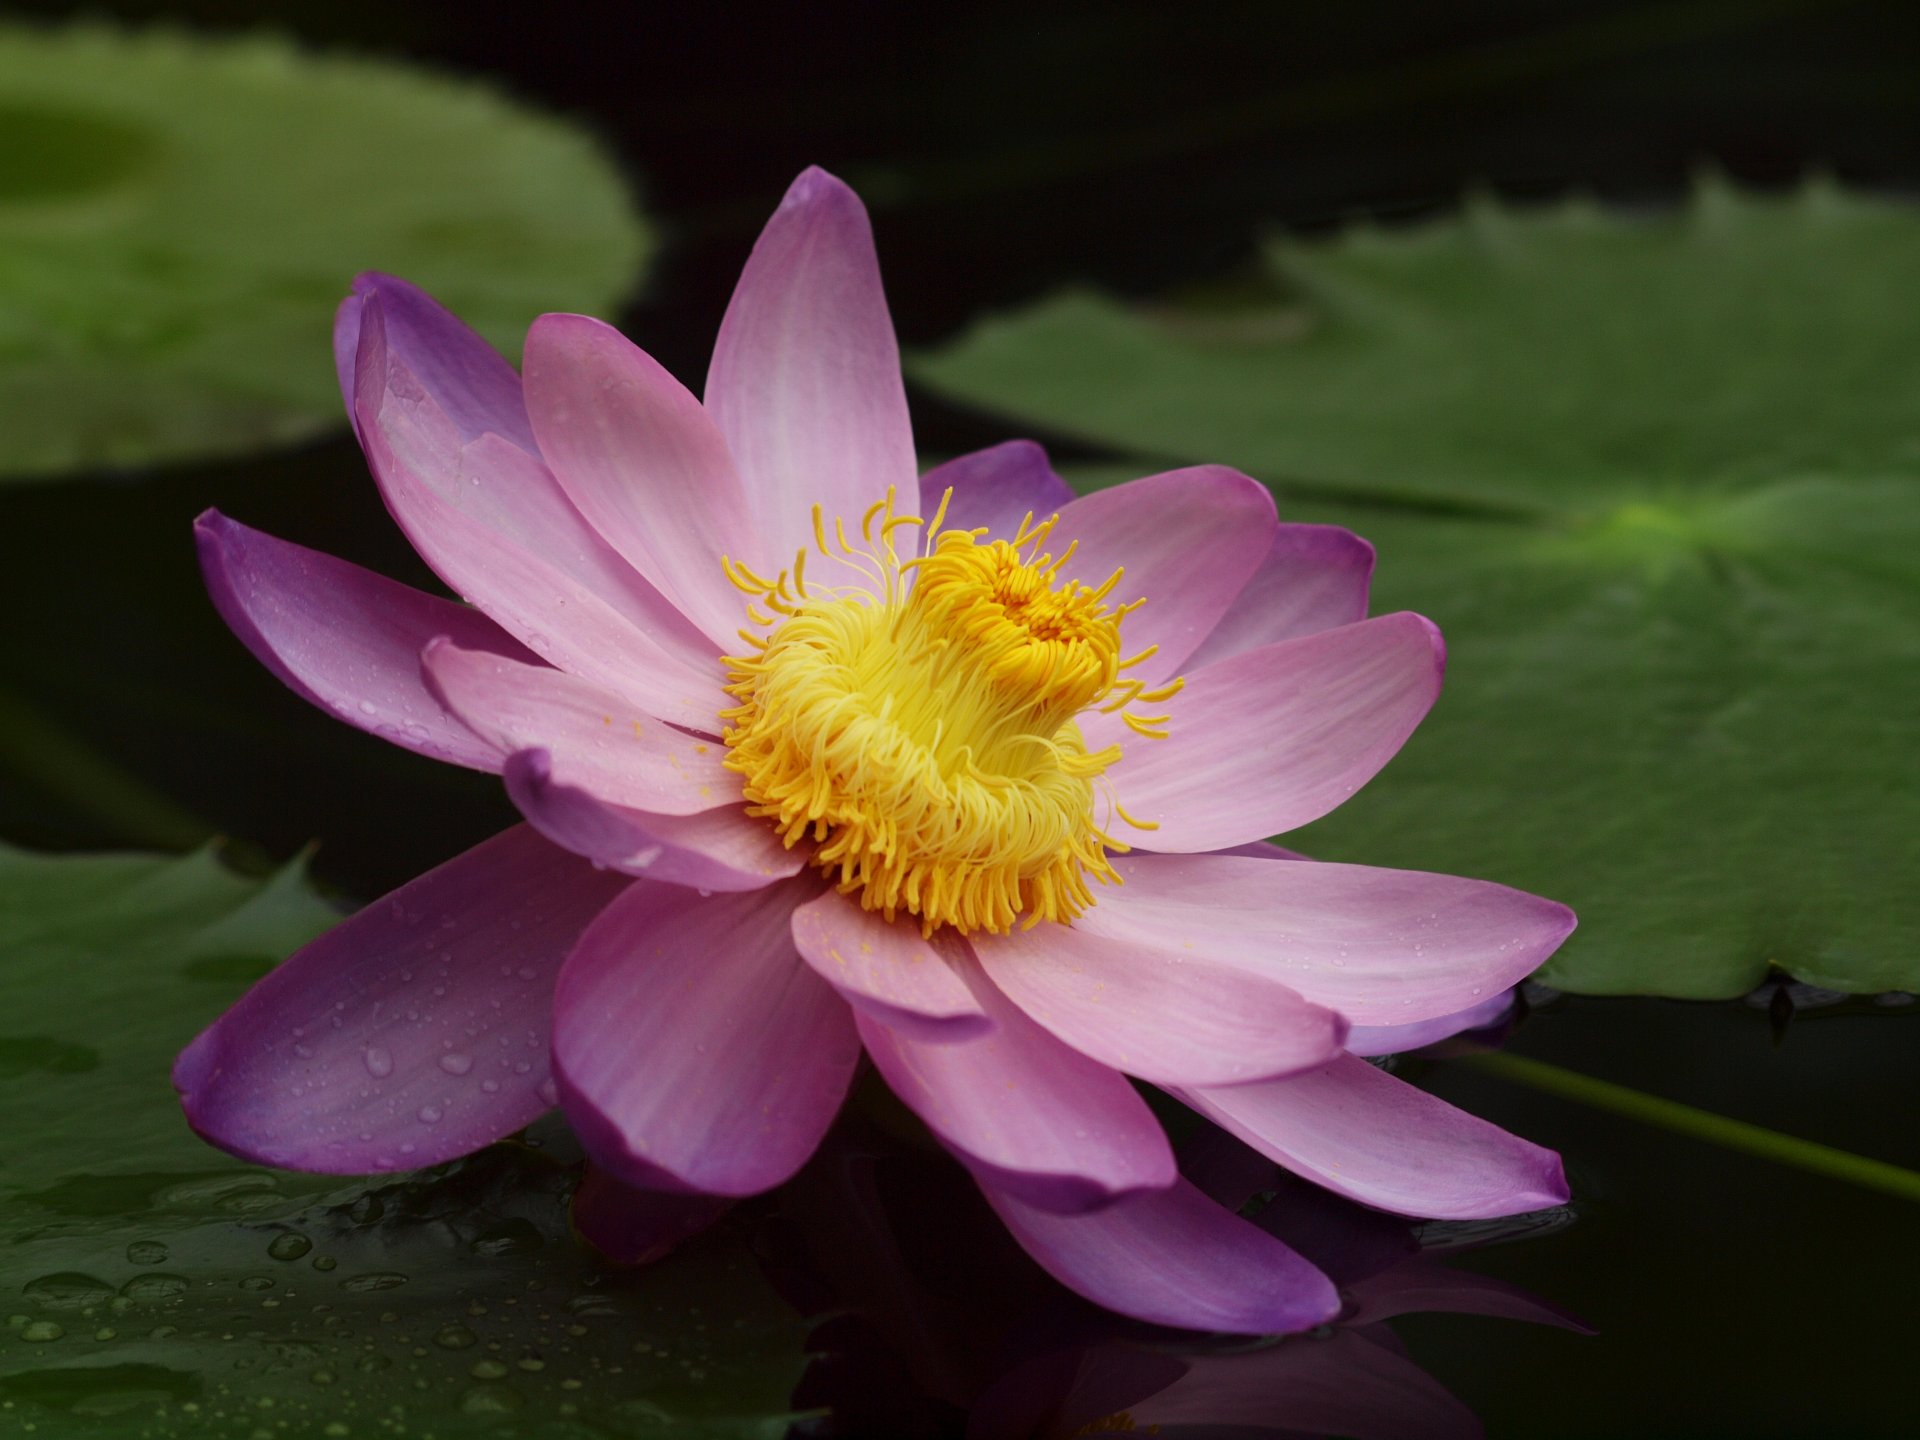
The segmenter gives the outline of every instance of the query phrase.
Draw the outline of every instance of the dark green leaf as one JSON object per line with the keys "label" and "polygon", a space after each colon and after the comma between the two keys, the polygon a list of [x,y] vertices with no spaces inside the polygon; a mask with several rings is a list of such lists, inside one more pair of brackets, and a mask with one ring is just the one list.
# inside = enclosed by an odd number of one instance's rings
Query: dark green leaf
{"label": "dark green leaf", "polygon": [[605,309],[632,285],[647,241],[618,176],[592,139],[565,123],[507,102],[482,86],[390,63],[303,54],[279,39],[201,40],[170,30],[135,34],[97,24],[57,30],[0,26],[0,290],[0,408],[9,418],[0,449],[0,478],[242,452],[316,433],[341,421],[328,338],[332,311],[356,271],[383,268],[423,284],[514,355],[527,322],[543,309]]}
{"label": "dark green leaf", "polygon": [[1751,199],[1711,186],[1680,219],[1610,219],[1578,206],[1537,214],[1477,204],[1460,220],[1397,233],[1365,232],[1328,246],[1278,245],[1263,280],[1221,305],[1146,312],[1079,295],[991,324],[919,368],[923,378],[966,399],[1146,456],[1236,463],[1280,487],[1287,517],[1350,524],[1381,547],[1375,607],[1429,612],[1450,639],[1449,691],[1401,757],[1367,791],[1295,839],[1324,857],[1482,875],[1568,900],[1583,926],[1544,978],[1577,990],[1727,997],[1752,986],[1772,964],[1831,989],[1920,988],[1920,790],[1910,732],[1920,705],[1920,445],[1920,220],[1911,208],[1813,189],[1792,201]]}
{"label": "dark green leaf", "polygon": [[164,1434],[468,1434],[498,1426],[518,1436],[691,1435],[775,1440],[801,1360],[801,1320],[771,1292],[736,1231],[723,1227],[650,1270],[623,1271],[601,1264],[568,1230],[568,1203],[576,1175],[549,1144],[507,1143],[445,1168],[373,1182],[295,1175],[244,1166],[206,1147],[186,1130],[166,1077],[173,1054],[259,970],[336,919],[294,868],[265,883],[238,878],[207,856],[54,858],[0,847],[0,1253],[0,1432],[32,1422],[45,1434],[112,1437]]}

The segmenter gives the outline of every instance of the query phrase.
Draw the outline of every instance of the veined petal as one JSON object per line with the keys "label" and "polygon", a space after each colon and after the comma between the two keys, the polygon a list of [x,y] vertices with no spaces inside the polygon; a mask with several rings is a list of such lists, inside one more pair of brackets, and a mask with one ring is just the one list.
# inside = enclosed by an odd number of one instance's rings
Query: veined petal
{"label": "veined petal", "polygon": [[1028,513],[1041,520],[1074,502],[1074,492],[1052,468],[1044,448],[1030,440],[1013,440],[952,459],[926,472],[920,480],[920,513],[929,520],[938,510],[949,488],[953,491],[942,529],[988,528],[990,538],[1011,540]]}
{"label": "veined petal", "polygon": [[1112,1203],[1118,1196],[1167,1187],[1177,1176],[1174,1157],[1158,1121],[1123,1076],[1055,1040],[994,989],[969,955],[961,966],[994,1028],[989,1032],[958,1042],[929,1042],[860,1011],[853,1012],[867,1050],[890,1087],[982,1181],[1043,1210],[1079,1214]]}
{"label": "veined petal", "polygon": [[1295,1333],[1332,1320],[1340,1311],[1340,1298],[1327,1278],[1279,1241],[1206,1198],[1183,1179],[1159,1193],[1128,1196],[1091,1215],[1063,1215],[1043,1210],[983,1178],[980,1188],[1015,1238],[1057,1281],[1104,1308],[1153,1323],[1198,1330],[1245,1334]]}
{"label": "veined petal", "polygon": [[903,502],[917,495],[918,478],[899,358],[866,210],[846,184],[816,167],[798,177],[756,242],[723,320],[704,397],[734,459],[765,553],[783,563],[812,540],[812,507],[818,502],[829,522],[840,516],[850,525],[894,486]]}
{"label": "veined petal", "polygon": [[1186,687],[1162,708],[1169,716],[1166,738],[1144,741],[1130,734],[1117,716],[1087,716],[1081,723],[1090,750],[1121,742],[1124,757],[1107,772],[1125,812],[1160,828],[1140,834],[1139,842],[1161,851],[1213,851],[1295,828],[1332,811],[1390,761],[1438,696],[1445,655],[1436,628],[1420,616],[1398,613],[1242,652],[1185,674]]}
{"label": "veined petal", "polygon": [[831,890],[794,911],[793,935],[801,956],[850,1004],[896,1030],[927,1042],[950,1042],[977,1036],[992,1028],[993,1023],[961,971],[949,957],[948,943],[923,938],[917,925],[907,918],[891,922]]}
{"label": "veined petal", "polygon": [[397,277],[366,271],[354,279],[351,292],[337,310],[334,336],[336,367],[346,409],[358,432],[355,378],[363,310],[374,296],[383,317],[385,341],[394,357],[414,375],[466,441],[493,432],[531,455],[539,454],[523,399],[520,375],[490,344],[421,289]]}
{"label": "veined petal", "polygon": [[1269,552],[1219,622],[1187,662],[1194,669],[1251,649],[1365,620],[1376,552],[1370,543],[1342,527],[1315,524],[1279,524]]}
{"label": "veined petal", "polygon": [[659,717],[709,728],[725,703],[716,649],[591,529],[538,459],[494,433],[468,440],[386,343],[382,304],[377,296],[366,299],[361,316],[356,399],[362,443],[390,511],[416,549],[440,577],[536,652],[562,668],[634,698]]}
{"label": "veined petal", "polygon": [[477,769],[498,770],[503,752],[456,720],[423,684],[419,652],[435,636],[448,635],[465,649],[535,665],[540,662],[480,612],[415,590],[339,559],[254,531],[210,509],[195,521],[195,538],[208,591],[222,617],[251,652],[289,688],[342,720],[430,757]]}
{"label": "veined petal", "polygon": [[1157,652],[1133,672],[1143,679],[1173,676],[1221,621],[1272,545],[1277,523],[1273,498],[1264,486],[1228,466],[1204,465],[1152,475],[1079,498],[1064,508],[1046,547],[1057,556],[1071,543],[1077,547],[1061,574],[1098,587],[1117,569],[1125,573],[1112,598],[1121,603],[1144,597],[1148,603],[1127,617],[1122,630],[1129,654],[1157,645]]}
{"label": "veined petal", "polygon": [[567,1116],[593,1159],[624,1184],[741,1197],[787,1180],[805,1161],[831,1123],[853,1074],[860,1050],[845,1005],[796,955],[789,930],[793,908],[815,892],[814,881],[801,879],[743,894],[703,897],[686,888],[638,880],[587,930],[562,971],[554,1012],[555,1067]]}
{"label": "veined petal", "polygon": [[535,321],[528,334],[524,363],[527,403],[541,452],[567,494],[596,531],[724,650],[732,646],[745,619],[743,599],[720,565],[723,554],[756,567],[792,560],[762,553],[750,521],[745,493],[717,426],[693,395],[662,367],[608,324],[582,315],[548,314]]}
{"label": "veined petal", "polygon": [[760,888],[797,873],[806,861],[805,851],[784,849],[770,827],[747,816],[739,803],[686,815],[653,814],[600,800],[582,788],[555,781],[550,751],[536,749],[514,752],[503,769],[508,794],[530,824],[556,844],[602,867],[710,892],[734,892]]}
{"label": "veined petal", "polygon": [[531,666],[460,648],[445,639],[430,642],[420,661],[430,690],[457,718],[503,753],[542,748],[551,754],[551,777],[607,802],[664,815],[691,815],[739,800],[740,777],[722,767],[723,748],[718,741],[704,741],[646,715],[629,702],[562,671]]}
{"label": "veined petal", "polygon": [[190,1125],[213,1144],[257,1163],[338,1174],[385,1172],[438,1163],[481,1147],[527,1124],[554,1103],[549,1074],[549,1021],[554,983],[563,960],[587,924],[629,884],[553,846],[526,827],[514,827],[363,909],[283,962],[180,1054],[173,1073]]}
{"label": "veined petal", "polygon": [[1574,914],[1563,905],[1488,882],[1434,874],[1311,861],[1280,863],[1236,855],[1139,855],[1115,859],[1124,884],[1109,891],[1075,926],[1096,935],[1196,952],[1273,976],[1314,1002],[1336,1010],[1358,1025],[1399,1025],[1455,1014],[1510,988],[1540,965],[1574,929]]}
{"label": "veined petal", "polygon": [[591,1163],[573,1197],[571,1214],[575,1230],[594,1248],[617,1264],[636,1266],[653,1263],[718,1220],[734,1202],[731,1198],[700,1193],[646,1189],[626,1185]]}
{"label": "veined petal", "polygon": [[1284,1080],[1229,1087],[1183,1087],[1178,1093],[1195,1109],[1285,1167],[1337,1193],[1379,1209],[1428,1218],[1463,1219],[1512,1215],[1566,1202],[1568,1194],[1559,1157],[1401,1081],[1356,1056],[1344,1056],[1318,1071]]}
{"label": "veined petal", "polygon": [[1063,925],[1047,924],[1005,935],[978,935],[971,940],[982,965],[997,988],[1053,1035],[1098,1062],[1157,1084],[1233,1084],[1295,1073],[1322,1065],[1339,1053],[1348,1025],[1339,1014],[1309,1002],[1271,976],[1216,961],[1202,950],[1166,951]]}

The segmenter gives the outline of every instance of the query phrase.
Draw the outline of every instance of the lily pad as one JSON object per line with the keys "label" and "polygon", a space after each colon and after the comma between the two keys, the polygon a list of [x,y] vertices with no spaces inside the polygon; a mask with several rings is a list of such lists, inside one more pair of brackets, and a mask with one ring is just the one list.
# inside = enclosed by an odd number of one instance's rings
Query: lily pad
{"label": "lily pad", "polygon": [[1758,198],[1710,184],[1679,216],[1615,218],[1581,204],[1533,212],[1480,201],[1456,219],[1399,231],[1361,230],[1331,243],[1276,242],[1252,282],[1205,304],[1138,308],[1078,293],[990,323],[916,366],[920,379],[961,399],[1139,456],[1131,468],[1198,459],[1232,462],[1277,485],[1288,518],[1350,524],[1380,546],[1375,608],[1424,610],[1447,631],[1452,657],[1446,696],[1395,763],[1360,796],[1289,842],[1329,858],[1483,875],[1571,902],[1583,925],[1543,978],[1583,992],[1726,997],[1753,987],[1774,965],[1818,986],[1851,991],[1920,988],[1920,780],[1910,735],[1920,702],[1920,428],[1920,211],[1815,185],[1792,198]]}
{"label": "lily pad", "polygon": [[510,353],[541,309],[605,309],[632,286],[649,242],[623,182],[595,140],[575,126],[508,101],[483,86],[398,64],[307,53],[280,38],[210,39],[165,29],[134,32],[96,23],[61,29],[0,25],[0,282],[9,300],[0,313],[0,480],[244,452],[309,436],[342,421],[328,341],[332,311],[357,271],[383,268],[429,288]]}
{"label": "lily pad", "polygon": [[0,850],[0,1257],[0,1429],[77,1436],[432,1433],[573,1436],[690,1434],[772,1440],[786,1429],[789,1395],[803,1363],[803,1322],[768,1286],[738,1230],[723,1226],[652,1269],[626,1272],[602,1263],[569,1232],[568,1206],[576,1175],[563,1129],[414,1175],[363,1181],[272,1172],[229,1160],[188,1133],[166,1078],[172,1054],[255,974],[337,918],[293,867],[265,883],[230,874],[210,857],[52,857]]}

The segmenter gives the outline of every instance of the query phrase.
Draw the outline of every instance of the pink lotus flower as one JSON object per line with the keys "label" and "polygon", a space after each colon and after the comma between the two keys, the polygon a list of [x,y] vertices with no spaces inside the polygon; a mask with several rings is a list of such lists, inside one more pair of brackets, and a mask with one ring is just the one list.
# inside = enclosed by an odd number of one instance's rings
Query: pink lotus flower
{"label": "pink lotus flower", "polygon": [[1365,618],[1372,549],[1339,528],[1280,524],[1264,487],[1223,466],[1179,469],[1076,500],[1033,445],[1017,441],[917,473],[900,370],[865,211],[845,185],[815,169],[799,177],[756,245],[720,331],[703,402],[606,324],[550,314],[530,328],[522,376],[423,293],[389,277],[363,276],[340,311],[335,348],[349,411],[389,508],[418,551],[471,609],[207,514],[197,527],[208,585],[227,623],[286,684],[351,723],[440,760],[500,773],[526,821],[357,914],[270,974],[180,1056],[175,1078],[193,1127],[219,1146],[267,1164],[357,1174],[432,1164],[491,1142],[560,1103],[600,1169],[681,1225],[792,1176],[831,1122],[863,1055],[969,1169],[1012,1232],[1051,1273],[1104,1306],[1163,1323],[1242,1332],[1298,1330],[1332,1314],[1335,1291],[1306,1261],[1180,1181],[1163,1131],[1128,1075],[1164,1087],[1294,1172],[1373,1207],[1438,1218],[1511,1214],[1565,1198],[1558,1159],[1399,1082],[1357,1056],[1471,1024],[1559,945],[1574,925],[1565,907],[1479,880],[1302,861],[1257,842],[1329,812],[1386,764],[1436,698],[1444,660],[1436,628],[1412,613]]}

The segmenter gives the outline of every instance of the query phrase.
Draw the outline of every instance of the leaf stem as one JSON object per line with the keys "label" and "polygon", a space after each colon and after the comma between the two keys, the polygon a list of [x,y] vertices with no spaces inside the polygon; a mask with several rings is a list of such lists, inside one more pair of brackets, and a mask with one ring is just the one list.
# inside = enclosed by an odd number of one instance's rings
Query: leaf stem
{"label": "leaf stem", "polygon": [[156,789],[83,743],[27,702],[0,691],[0,772],[11,771],[46,795],[57,797],[75,812],[109,828],[116,842],[169,851],[189,849],[212,837],[213,827]]}
{"label": "leaf stem", "polygon": [[1484,1053],[1461,1058],[1463,1064],[1529,1088],[1756,1157],[1915,1202],[1920,1202],[1920,1172],[1740,1121],[1532,1059],[1505,1053]]}

